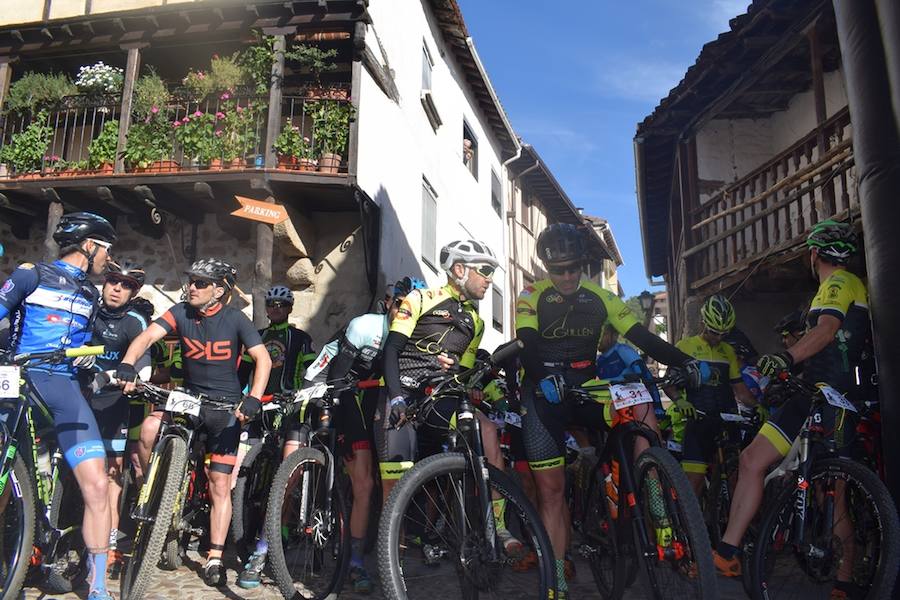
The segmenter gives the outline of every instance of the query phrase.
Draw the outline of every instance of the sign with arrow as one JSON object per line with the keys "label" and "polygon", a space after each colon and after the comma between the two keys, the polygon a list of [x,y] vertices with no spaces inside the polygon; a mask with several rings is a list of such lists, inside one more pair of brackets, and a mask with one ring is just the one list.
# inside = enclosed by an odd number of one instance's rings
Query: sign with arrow
{"label": "sign with arrow", "polygon": [[241,204],[241,208],[231,213],[231,215],[274,225],[284,221],[289,218],[286,210],[284,206],[262,201],[252,199],[236,195],[235,199]]}

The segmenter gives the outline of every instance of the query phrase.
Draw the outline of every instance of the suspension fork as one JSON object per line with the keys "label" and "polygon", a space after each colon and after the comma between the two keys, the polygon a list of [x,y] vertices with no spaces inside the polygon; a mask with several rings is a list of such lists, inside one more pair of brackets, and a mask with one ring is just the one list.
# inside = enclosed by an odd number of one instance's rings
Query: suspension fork
{"label": "suspension fork", "polygon": [[[646,555],[656,555],[655,546],[651,541],[643,511],[639,509],[635,495],[637,488],[634,475],[634,458],[629,453],[625,443],[626,436],[622,432],[613,432],[607,442],[613,444],[612,454],[619,462],[619,478],[618,491],[620,508],[619,512],[620,520],[625,513],[622,501],[624,497],[627,507],[627,512],[638,535],[638,538],[644,546],[642,553]],[[628,528],[622,527],[619,531],[624,531]],[[654,550],[650,552],[652,546]]]}
{"label": "suspension fork", "polygon": [[[499,560],[500,554],[496,533],[496,528],[490,491],[488,470],[481,435],[480,424],[476,414],[476,410],[466,397],[460,402],[457,414],[457,428],[466,441],[466,449],[472,468],[475,486],[479,499],[479,507],[482,513],[484,524],[484,538],[490,546],[492,560]],[[463,520],[463,529],[467,521]]]}

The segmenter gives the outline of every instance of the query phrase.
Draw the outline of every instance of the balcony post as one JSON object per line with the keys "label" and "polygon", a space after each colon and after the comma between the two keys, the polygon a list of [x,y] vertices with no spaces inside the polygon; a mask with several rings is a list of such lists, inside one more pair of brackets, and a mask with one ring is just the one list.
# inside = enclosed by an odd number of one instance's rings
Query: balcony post
{"label": "balcony post", "polygon": [[[829,142],[823,127],[827,119],[826,99],[825,95],[823,69],[822,50],[818,27],[820,19],[816,19],[807,31],[807,36],[811,60],[811,71],[817,127],[817,148],[820,159],[829,149]],[[835,209],[834,194],[834,183],[831,182],[821,187],[824,204],[824,215],[832,215]]]}
{"label": "balcony post", "polygon": [[[265,327],[268,321],[265,309],[265,294],[272,284],[272,266],[274,243],[273,226],[266,223],[255,223],[256,241],[256,259],[254,263],[254,274],[252,288],[252,296],[253,302],[252,311],[254,324],[260,328]],[[251,188],[265,195],[262,200],[269,203],[275,203],[275,198],[270,185],[264,179],[256,178],[251,180]]]}
{"label": "balcony post", "polygon": [[270,90],[265,153],[265,169],[275,169],[277,158],[273,144],[279,133],[281,124],[282,104],[282,95],[286,42],[284,33],[274,34],[275,40],[274,47],[275,55],[272,67],[272,77]]}
{"label": "balcony post", "polygon": [[0,56],[0,107],[2,107],[5,101],[5,98],[8,93],[10,85],[12,73],[11,63],[15,61],[17,57],[5,56]]}
{"label": "balcony post", "polygon": [[145,43],[137,43],[120,46],[127,51],[127,57],[121,103],[119,125],[118,140],[116,150],[116,158],[114,168],[115,173],[124,173],[124,158],[123,153],[125,148],[128,129],[130,128],[134,86],[137,78],[140,66],[140,49],[149,45]]}

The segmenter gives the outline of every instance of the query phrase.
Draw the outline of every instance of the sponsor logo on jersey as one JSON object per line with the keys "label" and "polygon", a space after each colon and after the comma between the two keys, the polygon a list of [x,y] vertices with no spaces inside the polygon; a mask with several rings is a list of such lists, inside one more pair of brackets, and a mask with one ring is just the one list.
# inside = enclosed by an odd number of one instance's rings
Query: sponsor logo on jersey
{"label": "sponsor logo on jersey", "polygon": [[231,360],[232,356],[232,350],[230,345],[230,341],[204,342],[183,337],[182,341],[186,347],[185,358],[196,359],[205,359],[211,361]]}
{"label": "sponsor logo on jersey", "polygon": [[450,315],[449,311],[441,309],[436,310],[432,311],[432,315],[440,317],[446,319],[450,319]]}
{"label": "sponsor logo on jersey", "polygon": [[836,300],[839,295],[841,290],[841,286],[837,284],[832,284],[828,286],[827,296],[829,300]]}
{"label": "sponsor logo on jersey", "polygon": [[399,308],[395,318],[401,320],[406,320],[412,317],[411,312],[407,309],[401,306],[400,310]]}
{"label": "sponsor logo on jersey", "polygon": [[551,303],[560,304],[558,303],[563,303],[564,299],[563,299],[562,295],[554,293],[549,295],[545,297],[546,302]]}
{"label": "sponsor logo on jersey", "polygon": [[5,294],[9,292],[14,289],[15,285],[13,281],[9,278],[0,289],[0,294]]}
{"label": "sponsor logo on jersey", "polygon": [[46,321],[52,323],[61,323],[65,321],[65,320],[62,316],[55,314],[51,313],[46,316]]}
{"label": "sponsor logo on jersey", "polygon": [[630,309],[626,306],[619,312],[618,317],[620,319],[624,318],[629,315],[630,311]]}

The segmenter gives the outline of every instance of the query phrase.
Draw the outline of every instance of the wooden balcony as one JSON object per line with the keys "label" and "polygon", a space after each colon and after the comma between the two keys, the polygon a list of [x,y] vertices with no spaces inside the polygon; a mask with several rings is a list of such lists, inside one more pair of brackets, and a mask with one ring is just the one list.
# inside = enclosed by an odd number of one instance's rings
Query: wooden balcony
{"label": "wooden balcony", "polygon": [[860,211],[851,141],[849,111],[845,108],[781,153],[741,179],[727,186],[690,213],[685,250],[682,255],[685,259],[690,289],[700,291],[714,284],[716,288],[729,285],[731,278],[747,276],[744,272],[755,267],[761,262],[790,258],[797,252],[812,224],[826,218],[845,218]]}

